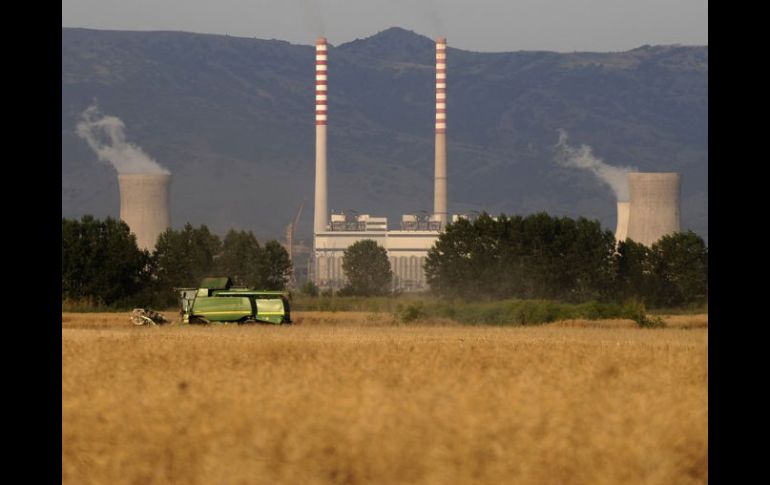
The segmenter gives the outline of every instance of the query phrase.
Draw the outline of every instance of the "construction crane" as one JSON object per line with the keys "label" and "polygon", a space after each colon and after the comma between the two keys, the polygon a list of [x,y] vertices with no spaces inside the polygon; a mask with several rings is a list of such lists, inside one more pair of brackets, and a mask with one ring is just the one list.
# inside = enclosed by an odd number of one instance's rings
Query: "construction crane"
{"label": "construction crane", "polygon": [[296,280],[294,274],[294,236],[295,230],[299,222],[305,201],[302,199],[295,217],[291,223],[286,227],[286,244],[290,262],[292,263],[292,269],[289,282],[290,287],[296,287]]}

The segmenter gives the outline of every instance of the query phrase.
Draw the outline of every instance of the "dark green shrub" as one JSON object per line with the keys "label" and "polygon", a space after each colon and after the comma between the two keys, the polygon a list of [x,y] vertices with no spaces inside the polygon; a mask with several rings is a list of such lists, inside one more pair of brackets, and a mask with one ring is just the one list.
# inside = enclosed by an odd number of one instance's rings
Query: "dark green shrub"
{"label": "dark green shrub", "polygon": [[408,305],[398,312],[399,317],[401,322],[405,323],[409,323],[427,317],[427,314],[423,306],[422,302],[416,302]]}
{"label": "dark green shrub", "polygon": [[659,316],[649,316],[646,311],[645,305],[637,300],[629,300],[623,307],[622,313],[624,317],[633,320],[641,328],[663,328],[666,326],[664,320]]}
{"label": "dark green shrub", "polygon": [[301,287],[301,294],[312,297],[319,297],[319,289],[310,279]]}

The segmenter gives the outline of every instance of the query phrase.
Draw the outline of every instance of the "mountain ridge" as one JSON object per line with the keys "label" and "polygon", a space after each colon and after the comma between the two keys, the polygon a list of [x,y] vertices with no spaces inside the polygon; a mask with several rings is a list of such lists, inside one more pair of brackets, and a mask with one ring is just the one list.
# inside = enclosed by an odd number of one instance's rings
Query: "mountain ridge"
{"label": "mountain ridge", "polygon": [[[205,223],[220,233],[231,227],[254,230],[260,236],[280,239],[300,200],[312,201],[314,147],[313,102],[313,47],[276,40],[164,31],[142,32],[62,28],[62,216],[75,217],[85,213],[118,216],[117,182],[113,168],[100,163],[73,131],[78,116],[96,97],[103,112],[123,118],[127,136],[172,171],[172,225]],[[607,229],[614,229],[614,200],[609,190],[586,173],[553,164],[553,150],[559,128],[568,130],[571,143],[592,145],[595,153],[613,165],[634,165],[645,171],[679,171],[683,174],[682,223],[707,238],[708,98],[708,47],[645,46],[618,53],[555,53],[544,51],[480,53],[448,48],[448,139],[449,205],[452,212],[486,209],[493,213],[530,213],[539,210],[600,220]],[[390,217],[390,227],[397,227],[401,213],[432,209],[433,133],[433,40],[405,29],[393,28],[330,48],[329,161],[330,209],[352,209]],[[299,237],[309,239],[312,222],[306,215],[300,223]]]}

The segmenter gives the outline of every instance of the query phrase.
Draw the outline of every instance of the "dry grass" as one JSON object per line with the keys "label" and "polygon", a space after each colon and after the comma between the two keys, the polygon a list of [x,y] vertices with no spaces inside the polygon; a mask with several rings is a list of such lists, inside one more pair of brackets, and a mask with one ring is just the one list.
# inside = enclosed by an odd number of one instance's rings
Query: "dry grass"
{"label": "dry grass", "polygon": [[[568,320],[550,323],[546,326],[553,327],[559,327],[563,328],[567,327],[584,328],[638,328],[638,326],[633,320],[627,319],[608,319],[606,320]],[[663,319],[667,328],[684,329],[708,329],[708,314],[699,314],[697,315],[659,315]]]}
{"label": "dry grass", "polygon": [[707,319],[667,320],[671,329],[635,329],[628,321],[571,323],[522,328],[396,325],[389,314],[298,314],[295,326],[133,327],[125,314],[62,314],[62,480],[63,484],[495,484],[699,484],[708,482],[708,341]]}

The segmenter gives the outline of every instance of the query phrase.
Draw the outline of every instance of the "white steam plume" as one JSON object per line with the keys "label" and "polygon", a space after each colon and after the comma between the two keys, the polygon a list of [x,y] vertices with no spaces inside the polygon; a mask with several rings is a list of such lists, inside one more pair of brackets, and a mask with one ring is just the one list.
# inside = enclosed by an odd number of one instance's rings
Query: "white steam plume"
{"label": "white steam plume", "polygon": [[163,168],[139,147],[125,140],[124,130],[125,125],[118,117],[102,115],[95,104],[85,110],[81,116],[81,120],[77,125],[77,134],[85,140],[101,161],[106,161],[113,165],[119,174],[140,173],[170,173],[167,169]]}
{"label": "white steam plume", "polygon": [[303,17],[306,27],[313,35],[320,36],[325,36],[325,25],[323,16],[317,0],[302,0],[301,3]]}
{"label": "white steam plume", "polygon": [[628,172],[637,170],[633,167],[617,167],[609,165],[599,158],[593,155],[591,147],[587,145],[582,145],[578,148],[569,146],[567,143],[568,136],[565,130],[559,129],[559,138],[556,145],[557,151],[555,160],[559,164],[566,167],[571,167],[589,170],[612,189],[615,194],[618,201],[628,201],[629,198],[627,176]]}
{"label": "white steam plume", "polygon": [[433,37],[440,36],[448,36],[445,25],[443,21],[443,16],[441,15],[442,9],[440,9],[434,0],[428,0],[426,3],[428,4],[425,11],[428,21],[434,30]]}
{"label": "white steam plume", "polygon": [[[396,26],[412,29],[419,34],[427,36],[434,39],[439,36],[449,37],[443,18],[443,9],[436,3],[440,0],[388,0],[379,3],[386,4],[389,8],[387,14],[395,16],[395,18],[403,18],[403,25],[397,24]],[[360,3],[360,0],[348,0],[351,4],[356,3]],[[409,12],[408,16],[404,17],[404,12]]]}

